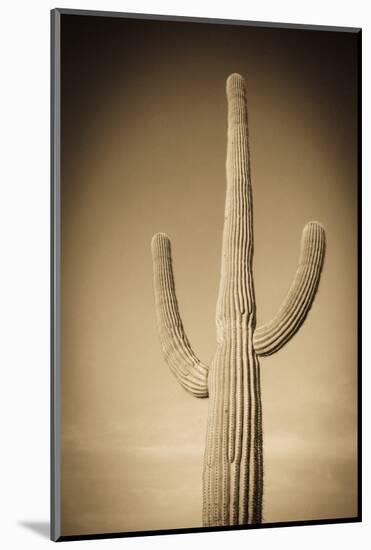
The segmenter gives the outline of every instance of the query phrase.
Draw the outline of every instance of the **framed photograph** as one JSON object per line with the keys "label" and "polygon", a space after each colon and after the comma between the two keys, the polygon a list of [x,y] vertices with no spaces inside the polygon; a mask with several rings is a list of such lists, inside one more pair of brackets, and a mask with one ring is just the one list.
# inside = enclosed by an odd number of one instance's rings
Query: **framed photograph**
{"label": "framed photograph", "polygon": [[52,88],[52,194],[51,521],[53,541],[361,521],[360,357],[361,29],[55,9],[51,12],[52,40],[51,84]]}

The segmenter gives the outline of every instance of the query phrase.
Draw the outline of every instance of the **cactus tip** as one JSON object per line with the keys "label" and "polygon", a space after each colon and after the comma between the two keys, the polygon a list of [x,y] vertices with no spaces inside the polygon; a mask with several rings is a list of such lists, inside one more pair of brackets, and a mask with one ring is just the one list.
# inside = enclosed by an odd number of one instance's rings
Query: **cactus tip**
{"label": "cactus tip", "polygon": [[325,227],[320,222],[316,221],[309,221],[305,226],[305,230],[309,229],[314,226],[318,227],[322,232],[325,232]]}
{"label": "cactus tip", "polygon": [[237,88],[244,88],[245,84],[245,81],[243,77],[238,73],[233,73],[228,76],[226,83],[226,86],[227,94],[233,90]]}
{"label": "cactus tip", "polygon": [[151,244],[152,251],[156,248],[161,245],[170,246],[170,240],[167,234],[163,232],[158,232],[152,237]]}

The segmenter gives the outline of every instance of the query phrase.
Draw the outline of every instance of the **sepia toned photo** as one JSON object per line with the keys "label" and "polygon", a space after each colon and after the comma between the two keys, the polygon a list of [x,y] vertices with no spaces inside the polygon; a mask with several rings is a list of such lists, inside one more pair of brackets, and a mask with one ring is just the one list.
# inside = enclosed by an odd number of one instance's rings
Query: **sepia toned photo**
{"label": "sepia toned photo", "polygon": [[358,221],[360,189],[360,29],[306,26],[60,10],[52,11],[52,455],[52,540],[325,523],[361,521],[359,436]]}

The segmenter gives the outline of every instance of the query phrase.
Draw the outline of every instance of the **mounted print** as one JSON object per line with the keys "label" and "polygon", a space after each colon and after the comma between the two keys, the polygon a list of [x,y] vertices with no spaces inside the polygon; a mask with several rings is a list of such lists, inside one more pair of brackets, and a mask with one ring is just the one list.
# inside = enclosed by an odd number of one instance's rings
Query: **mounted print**
{"label": "mounted print", "polygon": [[63,540],[361,521],[359,283],[361,29],[356,29],[57,9],[52,11],[52,366],[51,524],[53,540]]}

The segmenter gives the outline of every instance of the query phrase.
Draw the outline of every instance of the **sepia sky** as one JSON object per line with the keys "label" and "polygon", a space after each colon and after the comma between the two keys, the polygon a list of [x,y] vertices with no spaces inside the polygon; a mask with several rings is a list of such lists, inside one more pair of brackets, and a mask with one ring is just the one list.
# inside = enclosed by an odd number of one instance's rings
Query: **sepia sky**
{"label": "sepia sky", "polygon": [[290,286],[296,267],[302,228],[308,220],[319,220],[326,228],[327,243],[326,258],[318,293],[304,326],[280,352],[261,360],[265,471],[264,522],[272,522],[351,517],[356,515],[356,342],[357,338],[356,285],[357,137],[356,40],[353,34],[187,23],[156,22],[62,15],[62,294],[61,365],[62,535],[72,535],[105,532],[201,527],[202,469],[208,401],[191,397],[180,387],[163,360],[156,331],[150,246],[152,234],[164,230],[171,238],[178,301],[187,334],[198,357],[210,363],[215,349],[215,311],[219,280],[225,192],[226,115],[225,80],[232,71],[241,73],[247,82],[255,231],[254,270],[258,325],[272,318]]}

